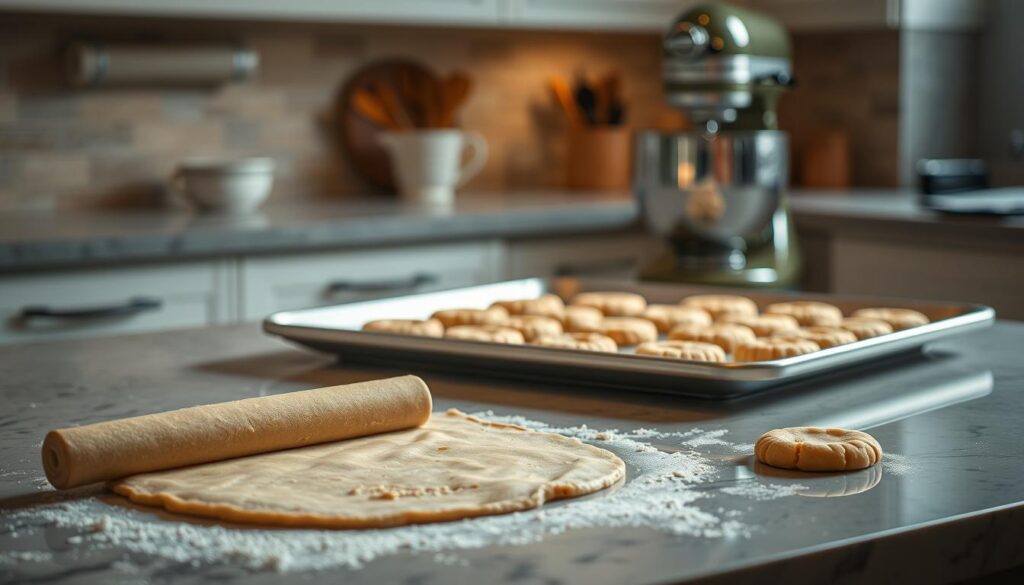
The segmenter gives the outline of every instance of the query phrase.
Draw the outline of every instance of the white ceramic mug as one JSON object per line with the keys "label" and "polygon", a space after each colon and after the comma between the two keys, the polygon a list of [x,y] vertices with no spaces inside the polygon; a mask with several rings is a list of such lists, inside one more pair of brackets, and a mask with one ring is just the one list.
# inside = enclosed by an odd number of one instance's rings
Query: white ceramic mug
{"label": "white ceramic mug", "polygon": [[[438,204],[450,204],[454,199],[455,190],[481,171],[486,163],[488,152],[486,140],[479,133],[448,129],[381,132],[380,141],[391,154],[392,167],[403,199],[419,203]],[[460,163],[467,147],[471,152],[469,159],[465,164]]]}
{"label": "white ceramic mug", "polygon": [[203,210],[232,214],[244,214],[254,212],[269,195],[273,185],[274,159],[258,157],[229,160],[195,159],[183,161],[173,175],[171,183],[172,190]]}

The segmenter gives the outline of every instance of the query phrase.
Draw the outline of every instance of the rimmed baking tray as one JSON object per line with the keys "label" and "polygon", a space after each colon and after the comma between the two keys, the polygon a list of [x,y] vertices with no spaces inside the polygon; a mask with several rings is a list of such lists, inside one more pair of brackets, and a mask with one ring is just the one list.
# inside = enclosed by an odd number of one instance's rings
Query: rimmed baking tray
{"label": "rimmed baking tray", "polygon": [[925,325],[800,356],[755,363],[713,363],[687,362],[633,354],[629,347],[616,354],[522,345],[510,345],[360,331],[365,322],[376,319],[425,319],[437,310],[453,308],[485,308],[497,300],[532,298],[551,292],[569,300],[577,292],[609,290],[640,293],[652,303],[678,303],[684,296],[722,291],[703,287],[569,278],[533,278],[478,286],[275,313],[263,322],[264,331],[309,347],[339,355],[342,359],[405,368],[415,372],[418,368],[516,378],[662,392],[714,398],[731,398],[816,376],[828,376],[855,366],[871,365],[919,351],[925,343],[992,324],[996,315],[990,307],[963,303],[813,294],[790,294],[743,291],[739,293],[762,305],[789,300],[820,300],[837,306],[846,314],[865,307],[901,307],[919,310],[932,320]]}

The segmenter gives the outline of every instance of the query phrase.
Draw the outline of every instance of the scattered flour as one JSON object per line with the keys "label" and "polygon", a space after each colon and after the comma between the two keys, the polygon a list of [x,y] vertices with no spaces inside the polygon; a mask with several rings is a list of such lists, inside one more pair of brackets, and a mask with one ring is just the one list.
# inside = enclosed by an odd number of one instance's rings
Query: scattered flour
{"label": "scattered flour", "polygon": [[[587,497],[549,504],[537,510],[453,522],[375,530],[338,531],[232,527],[204,522],[162,520],[153,513],[112,506],[92,497],[63,500],[4,513],[0,535],[0,548],[9,549],[4,543],[54,527],[67,531],[72,551],[112,549],[129,552],[128,557],[171,564],[182,563],[194,566],[230,564],[252,570],[271,570],[284,573],[340,567],[357,568],[377,558],[401,552],[428,553],[439,563],[457,566],[461,561],[455,552],[495,545],[522,545],[541,541],[544,537],[584,528],[648,527],[672,534],[706,538],[749,536],[752,530],[742,522],[742,512],[731,510],[706,511],[696,504],[709,493],[696,487],[713,479],[719,471],[713,460],[692,449],[700,445],[732,445],[721,438],[726,430],[665,433],[648,428],[625,432],[577,427],[554,427],[517,416],[501,417],[485,411],[477,416],[582,439],[613,451],[627,463],[627,480],[621,485]],[[798,486],[743,484],[722,491],[762,500],[796,494]],[[0,552],[0,563],[50,559],[49,552]],[[648,443],[652,441],[682,445],[681,451],[662,450]],[[129,561],[119,561],[126,572],[140,570]]]}
{"label": "scattered flour", "polygon": [[789,484],[785,485],[775,484],[766,484],[760,483],[755,480],[749,480],[736,485],[722,488],[721,492],[732,495],[741,496],[760,501],[771,500],[796,495],[801,491],[808,489],[808,486],[797,484]]}
{"label": "scattered flour", "polygon": [[908,474],[911,470],[910,459],[903,455],[884,451],[881,462],[884,472],[899,476],[903,476]]}

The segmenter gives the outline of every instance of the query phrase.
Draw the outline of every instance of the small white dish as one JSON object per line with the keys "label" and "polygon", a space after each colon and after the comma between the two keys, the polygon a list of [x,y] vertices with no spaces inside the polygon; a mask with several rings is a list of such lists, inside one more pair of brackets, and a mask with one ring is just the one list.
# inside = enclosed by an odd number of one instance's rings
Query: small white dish
{"label": "small white dish", "polygon": [[273,159],[265,157],[250,157],[230,160],[206,159],[189,159],[181,162],[171,179],[171,189],[201,210],[229,214],[247,214],[256,211],[272,191],[275,164]]}

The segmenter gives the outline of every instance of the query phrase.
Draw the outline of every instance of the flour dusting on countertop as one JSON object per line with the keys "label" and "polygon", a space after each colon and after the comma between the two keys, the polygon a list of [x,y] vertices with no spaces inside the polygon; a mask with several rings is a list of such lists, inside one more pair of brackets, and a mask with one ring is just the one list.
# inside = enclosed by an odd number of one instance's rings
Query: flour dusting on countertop
{"label": "flour dusting on countertop", "polygon": [[[525,545],[572,530],[592,528],[645,527],[680,536],[698,538],[747,537],[757,528],[743,524],[743,512],[721,508],[706,509],[699,506],[722,471],[736,463],[699,452],[696,447],[719,445],[736,452],[745,448],[723,440],[726,430],[667,432],[641,428],[630,431],[592,429],[586,426],[555,427],[518,416],[498,416],[485,411],[476,416],[576,438],[614,452],[627,463],[627,478],[623,484],[583,498],[559,501],[531,511],[442,523],[370,530],[274,529],[232,526],[186,518],[168,520],[166,513],[107,503],[97,497],[64,498],[63,494],[54,494],[55,502],[7,511],[3,517],[0,547],[7,551],[24,536],[54,528],[66,531],[66,543],[75,551],[115,550],[130,553],[118,562],[130,573],[132,557],[148,563],[237,566],[252,570],[287,572],[337,568],[357,568],[377,558],[402,552],[430,554],[437,563],[456,566],[462,562],[455,552],[497,545]],[[795,495],[804,486],[761,483],[757,478],[746,478],[720,491],[757,501]],[[52,558],[50,551],[0,552],[0,566]]]}

